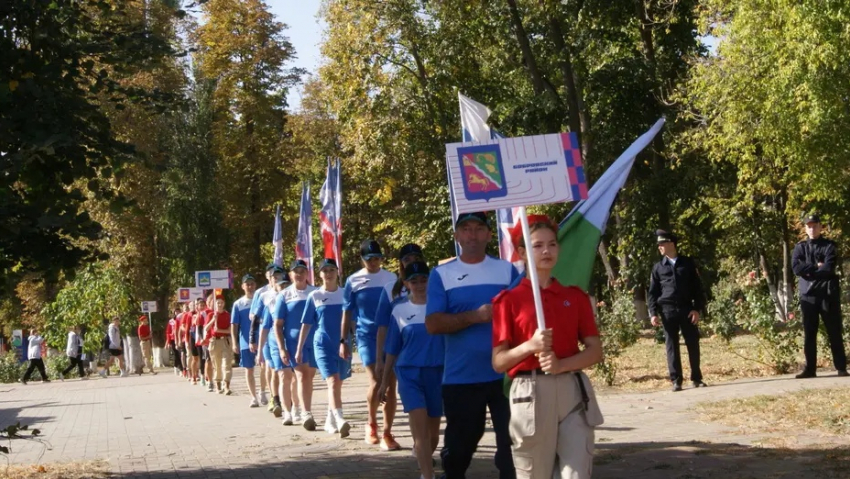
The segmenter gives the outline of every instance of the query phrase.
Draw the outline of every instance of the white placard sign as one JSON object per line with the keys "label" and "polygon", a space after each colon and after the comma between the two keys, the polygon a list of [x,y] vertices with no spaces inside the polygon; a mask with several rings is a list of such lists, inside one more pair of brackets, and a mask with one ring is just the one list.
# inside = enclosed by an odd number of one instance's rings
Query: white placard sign
{"label": "white placard sign", "polygon": [[457,213],[484,211],[522,206],[562,202],[587,198],[587,189],[578,141],[573,133],[562,133],[512,138],[502,138],[481,142],[446,144],[446,151],[453,195]]}
{"label": "white placard sign", "polygon": [[213,289],[228,289],[232,288],[232,271],[228,269],[228,270],[196,271],[195,273],[196,288]]}
{"label": "white placard sign", "polygon": [[153,313],[158,311],[157,302],[155,301],[145,301],[141,302],[141,309],[143,313]]}
{"label": "white placard sign", "polygon": [[204,288],[179,288],[177,291],[178,302],[187,302],[194,301],[198,299],[204,299]]}

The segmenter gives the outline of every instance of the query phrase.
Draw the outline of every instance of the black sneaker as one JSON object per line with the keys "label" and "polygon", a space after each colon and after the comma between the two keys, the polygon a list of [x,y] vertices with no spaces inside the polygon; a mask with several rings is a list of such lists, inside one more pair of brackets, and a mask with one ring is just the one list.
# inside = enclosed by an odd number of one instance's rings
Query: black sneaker
{"label": "black sneaker", "polygon": [[841,377],[845,377],[850,376],[850,375],[847,370],[838,370],[837,372],[837,376]]}
{"label": "black sneaker", "polygon": [[817,377],[816,372],[807,370],[805,370],[795,376],[796,379],[800,379],[813,378]]}
{"label": "black sneaker", "polygon": [[682,387],[681,384],[677,383],[673,383],[672,387],[672,391],[675,392],[677,392],[682,391]]}
{"label": "black sneaker", "polygon": [[692,381],[694,382],[692,383],[694,388],[705,387],[707,387],[707,384],[700,380],[696,381]]}

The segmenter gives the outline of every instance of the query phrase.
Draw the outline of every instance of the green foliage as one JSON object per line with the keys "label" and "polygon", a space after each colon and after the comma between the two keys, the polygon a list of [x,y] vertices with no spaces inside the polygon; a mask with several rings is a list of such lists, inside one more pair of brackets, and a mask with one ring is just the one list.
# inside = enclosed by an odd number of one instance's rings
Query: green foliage
{"label": "green foliage", "polygon": [[78,273],[73,281],[68,283],[58,294],[55,301],[49,304],[43,312],[44,316],[53,319],[48,322],[45,337],[48,345],[61,351],[65,350],[68,331],[75,326],[86,326],[87,333],[84,338],[84,351],[99,351],[105,328],[103,324],[116,316],[122,320],[121,324],[122,334],[126,334],[132,329],[131,324],[138,306],[131,294],[129,285],[121,272],[103,263],[97,263],[88,266]]}
{"label": "green foliage", "polygon": [[635,319],[634,296],[627,291],[616,289],[611,291],[611,304],[603,302],[598,303],[597,324],[602,340],[604,358],[602,362],[594,366],[605,382],[609,386],[614,384],[617,371],[616,360],[625,349],[637,342],[641,325]]}
{"label": "green foliage", "polygon": [[[61,354],[50,356],[44,358],[45,369],[49,378],[54,379],[58,379],[60,374],[70,363],[68,358],[64,353],[64,348],[60,350]],[[76,374],[76,369],[72,371]]]}
{"label": "green foliage", "polygon": [[13,383],[18,381],[24,374],[27,362],[21,363],[17,357],[17,350],[15,349],[0,354],[0,383]]}
{"label": "green foliage", "polygon": [[0,269],[4,276],[34,271],[43,272],[54,279],[59,271],[72,271],[83,259],[97,257],[101,252],[81,247],[80,240],[101,238],[102,228],[82,205],[88,197],[106,200],[116,209],[124,208],[128,202],[112,184],[121,180],[133,152],[132,146],[118,138],[104,112],[108,108],[123,108],[129,103],[143,103],[152,108],[161,106],[163,97],[119,82],[121,74],[172,52],[169,42],[156,35],[140,34],[145,25],[135,23],[127,3],[85,2],[58,0],[50,2],[5,2],[0,20],[0,129],[0,203],[5,227],[0,230]]}
{"label": "green foliage", "polygon": [[770,295],[766,280],[752,272],[740,274],[729,273],[722,277],[713,290],[714,296],[708,307],[711,318],[710,328],[721,337],[728,341],[738,332],[750,333],[758,339],[759,347],[751,358],[772,367],[780,375],[791,371],[797,366],[796,357],[801,348],[800,343],[801,330],[799,321],[781,322],[774,302]]}

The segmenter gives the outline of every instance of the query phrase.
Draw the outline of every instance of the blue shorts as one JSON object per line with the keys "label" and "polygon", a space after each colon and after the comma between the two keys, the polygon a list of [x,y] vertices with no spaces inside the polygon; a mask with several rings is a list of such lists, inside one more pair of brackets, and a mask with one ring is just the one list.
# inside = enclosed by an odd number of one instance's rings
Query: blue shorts
{"label": "blue shorts", "polygon": [[262,349],[262,353],[264,360],[269,364],[273,363],[272,362],[272,358],[270,350],[270,346],[268,341],[267,340]]}
{"label": "blue shorts", "polygon": [[270,358],[269,363],[275,371],[280,371],[289,366],[284,365],[282,360],[280,356],[280,350],[276,344],[269,344],[269,348]]}
{"label": "blue shorts", "polygon": [[351,361],[340,359],[338,350],[330,351],[326,355],[322,348],[314,347],[314,353],[316,362],[321,375],[326,380],[335,374],[339,374],[341,380],[345,380],[351,376]]}
{"label": "blue shorts", "polygon": [[240,361],[239,366],[245,368],[254,368],[256,365],[256,360],[255,353],[253,353],[248,349],[241,349],[240,354]]}
{"label": "blue shorts", "polygon": [[356,334],[357,345],[358,349],[357,351],[364,366],[369,366],[376,363],[376,350],[377,340],[376,336],[368,333],[362,333],[358,331]]}
{"label": "blue shorts", "polygon": [[314,348],[305,346],[302,351],[302,362],[309,365],[311,368],[315,369],[319,368],[315,357]]}
{"label": "blue shorts", "polygon": [[408,413],[414,409],[426,408],[428,416],[432,418],[443,417],[442,388],[443,367],[395,367],[398,383],[398,391],[401,397],[404,412]]}
{"label": "blue shorts", "polygon": [[[307,364],[314,369],[319,368],[316,362],[312,343],[305,343],[302,352],[303,355],[302,362]],[[293,368],[300,364],[295,362],[294,352],[297,351],[298,343],[298,339],[287,337],[285,341],[287,349],[290,353],[290,361]]]}

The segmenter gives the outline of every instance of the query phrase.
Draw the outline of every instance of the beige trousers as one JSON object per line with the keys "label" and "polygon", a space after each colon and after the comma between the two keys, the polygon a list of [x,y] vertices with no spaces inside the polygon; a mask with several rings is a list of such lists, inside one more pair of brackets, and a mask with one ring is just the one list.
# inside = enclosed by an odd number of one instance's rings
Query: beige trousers
{"label": "beige trousers", "polygon": [[231,338],[229,337],[215,338],[210,339],[209,351],[214,370],[214,381],[219,382],[224,381],[229,384],[232,377],[233,352],[231,345]]}
{"label": "beige trousers", "polygon": [[[512,450],[517,479],[587,479],[591,477],[594,447],[594,428],[589,424],[576,374],[542,375],[536,373],[530,376],[518,376],[513,380],[510,391],[511,417],[509,431],[513,443]],[[602,420],[590,382],[583,376],[586,391],[590,399],[590,424],[601,424]]]}
{"label": "beige trousers", "polygon": [[152,352],[152,344],[151,340],[144,340],[140,342],[141,346],[143,361],[143,368],[146,367],[153,373]]}

